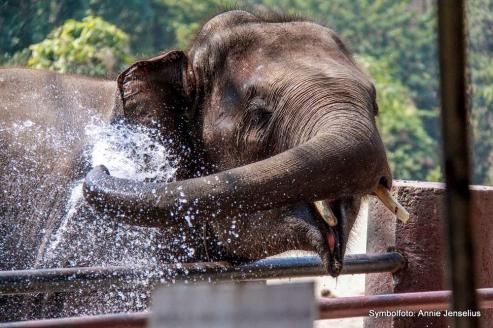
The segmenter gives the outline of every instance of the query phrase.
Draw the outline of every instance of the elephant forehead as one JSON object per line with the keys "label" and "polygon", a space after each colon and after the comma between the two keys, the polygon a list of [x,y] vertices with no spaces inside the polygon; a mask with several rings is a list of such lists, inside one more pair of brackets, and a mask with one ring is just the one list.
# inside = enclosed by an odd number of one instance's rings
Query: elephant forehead
{"label": "elephant forehead", "polygon": [[[348,98],[363,99],[366,106],[373,103],[374,89],[372,82],[356,65],[351,55],[333,31],[320,25],[309,22],[291,22],[277,23],[252,22],[225,29],[212,31],[193,46],[190,52],[195,73],[200,79],[208,93],[220,88],[219,96],[225,100],[227,95],[226,90],[235,90],[235,95],[263,94],[267,97],[275,96],[276,99],[283,96],[298,97],[300,92],[308,94],[318,91],[326,91],[341,101]],[[296,93],[288,92],[295,87]]]}
{"label": "elephant forehead", "polygon": [[[329,30],[313,23],[301,22],[278,24],[251,24],[235,28],[233,33],[220,33],[213,37],[211,45],[212,49],[218,49],[222,46],[226,47],[217,55],[211,55],[210,51],[204,50],[202,54],[208,54],[207,58],[210,67],[215,67],[214,73],[226,71],[235,81],[238,86],[248,85],[247,81],[253,83],[266,81],[270,82],[279,78],[296,77],[302,78],[311,72],[317,75],[333,78],[342,78],[355,79],[371,88],[371,82],[363,72],[358,68],[349,52],[345,48],[340,40]],[[248,40],[241,39],[241,35],[248,35]]]}
{"label": "elephant forehead", "polygon": [[191,49],[189,54],[194,64],[194,69],[208,69],[215,73],[224,68],[225,61],[229,59],[237,60],[244,59],[242,64],[245,69],[252,68],[246,64],[255,60],[272,61],[286,60],[292,57],[310,57],[314,58],[333,57],[348,57],[349,54],[334,32],[323,26],[309,22],[268,23],[256,22],[241,25],[226,29],[212,31],[198,40]]}
{"label": "elephant forehead", "polygon": [[301,57],[297,58],[293,57],[279,61],[269,61],[262,58],[252,58],[251,56],[247,58],[237,58],[228,60],[227,65],[230,79],[241,93],[247,93],[250,89],[254,88],[257,93],[262,90],[266,93],[278,92],[289,90],[293,88],[299,91],[303,90],[307,91],[314,88],[318,90],[328,88],[334,91],[334,95],[336,95],[336,91],[342,87],[342,91],[351,86],[354,91],[360,90],[366,94],[373,95],[373,85],[370,79],[354,65],[350,63],[346,63],[329,58],[320,61],[315,59]]}

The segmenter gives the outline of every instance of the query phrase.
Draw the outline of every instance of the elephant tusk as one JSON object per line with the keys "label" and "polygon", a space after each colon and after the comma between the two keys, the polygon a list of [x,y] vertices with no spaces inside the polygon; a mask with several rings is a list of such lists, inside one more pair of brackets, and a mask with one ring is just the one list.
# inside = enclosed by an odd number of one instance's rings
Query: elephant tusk
{"label": "elephant tusk", "polygon": [[391,194],[388,189],[383,186],[379,184],[374,192],[383,204],[392,212],[396,215],[398,219],[405,223],[409,220],[409,212],[400,204],[398,202]]}
{"label": "elephant tusk", "polygon": [[315,202],[314,203],[315,207],[322,218],[329,226],[333,227],[337,226],[338,222],[337,218],[329,206],[323,201],[317,201]]}

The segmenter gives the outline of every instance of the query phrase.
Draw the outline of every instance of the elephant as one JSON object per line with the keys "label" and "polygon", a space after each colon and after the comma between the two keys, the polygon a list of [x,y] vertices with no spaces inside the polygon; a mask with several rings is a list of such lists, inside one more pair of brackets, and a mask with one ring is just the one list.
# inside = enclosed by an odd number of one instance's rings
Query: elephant
{"label": "elephant", "polygon": [[[3,181],[0,196],[2,214],[1,229],[4,239],[0,241],[0,270],[24,269],[36,267],[108,265],[119,264],[134,245],[115,242],[115,230],[125,226],[139,236],[154,236],[143,252],[152,252],[157,261],[206,261],[225,260],[236,262],[258,259],[291,250],[316,251],[330,275],[336,276],[341,272],[348,236],[359,210],[362,197],[375,193],[388,204],[392,178],[384,147],[375,123],[378,108],[375,88],[370,78],[359,68],[347,47],[331,29],[306,19],[272,13],[231,10],[215,16],[203,25],[188,51],[172,50],[152,58],[136,62],[120,74],[115,81],[91,79],[73,75],[23,69],[0,69],[0,93],[2,100],[0,139],[0,172]],[[167,181],[136,180],[123,176],[118,177],[104,166],[90,167],[87,158],[88,140],[84,129],[95,115],[108,124],[150,128],[157,143],[166,145],[177,167],[174,179]],[[32,313],[30,317],[88,313],[81,310],[90,303],[79,292],[82,301],[70,311],[51,310]],[[16,312],[9,312],[7,319],[26,317],[35,301],[47,304],[47,297],[38,297]],[[70,190],[79,192],[77,214],[67,219],[67,204],[71,199]],[[119,303],[113,307],[97,308],[96,313],[140,308],[134,302],[127,307]],[[54,232],[68,224],[74,225],[66,236],[53,241]],[[55,140],[40,142],[46,129],[56,134]],[[83,229],[104,230],[101,237],[95,237]],[[66,302],[57,298],[57,304],[70,309]],[[58,249],[46,256],[49,247]],[[32,152],[26,162],[25,151]],[[41,143],[35,150],[28,147]]]}

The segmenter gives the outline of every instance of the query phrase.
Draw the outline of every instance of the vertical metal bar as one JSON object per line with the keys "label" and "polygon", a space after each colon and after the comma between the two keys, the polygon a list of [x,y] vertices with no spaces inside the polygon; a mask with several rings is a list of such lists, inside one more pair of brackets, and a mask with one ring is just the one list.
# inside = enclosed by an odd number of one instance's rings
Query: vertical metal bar
{"label": "vertical metal bar", "polygon": [[[475,295],[473,243],[470,222],[470,203],[469,180],[470,173],[467,125],[467,106],[465,65],[466,65],[464,17],[464,0],[438,0],[439,51],[441,86],[441,110],[443,145],[446,183],[446,210],[448,230],[448,238],[449,278],[453,292],[452,305],[454,311],[477,310]],[[454,317],[453,321],[456,328],[475,327],[480,326],[477,317]]]}

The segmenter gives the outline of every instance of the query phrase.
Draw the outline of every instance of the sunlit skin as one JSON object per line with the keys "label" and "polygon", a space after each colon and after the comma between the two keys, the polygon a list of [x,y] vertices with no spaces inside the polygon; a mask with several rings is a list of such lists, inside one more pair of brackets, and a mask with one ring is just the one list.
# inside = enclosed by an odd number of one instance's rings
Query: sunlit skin
{"label": "sunlit skin", "polygon": [[[135,65],[118,77],[123,112],[133,123],[148,124],[151,117],[162,117],[158,122],[165,133],[177,134],[184,142],[189,141],[192,152],[182,159],[188,168],[176,183],[164,184],[144,184],[129,180],[113,179],[103,167],[98,167],[86,177],[85,198],[96,208],[116,216],[126,213],[121,219],[130,224],[149,226],[172,226],[180,223],[180,216],[190,210],[197,212],[192,222],[207,225],[208,254],[215,258],[227,258],[233,260],[249,260],[297,249],[317,251],[331,275],[338,275],[342,266],[344,251],[350,229],[358,212],[361,196],[372,193],[379,186],[389,188],[392,180],[381,140],[373,120],[378,111],[372,82],[357,66],[341,40],[328,28],[304,20],[273,16],[261,17],[242,11],[231,11],[215,17],[203,26],[188,53],[175,51]],[[323,200],[336,216],[337,225],[331,227],[313,204],[314,200]],[[181,209],[181,215],[171,218],[168,214],[176,211],[176,195],[180,191],[195,203]],[[238,238],[230,238],[232,221]],[[170,96],[167,91],[171,87],[175,92]]]}

